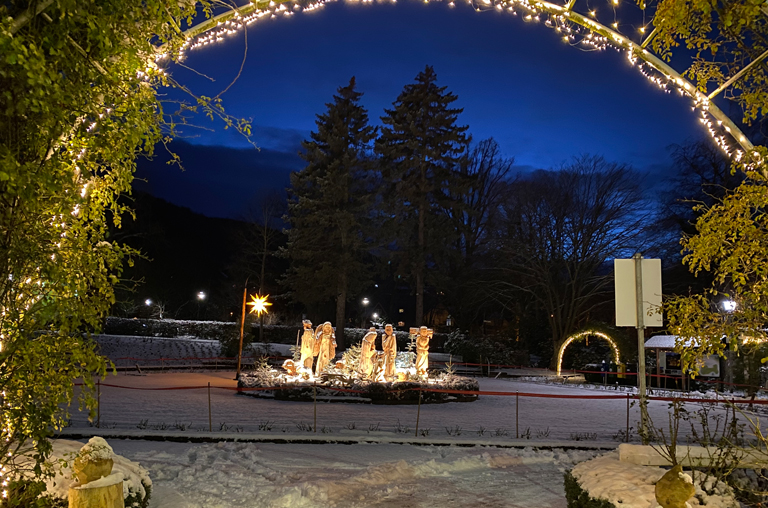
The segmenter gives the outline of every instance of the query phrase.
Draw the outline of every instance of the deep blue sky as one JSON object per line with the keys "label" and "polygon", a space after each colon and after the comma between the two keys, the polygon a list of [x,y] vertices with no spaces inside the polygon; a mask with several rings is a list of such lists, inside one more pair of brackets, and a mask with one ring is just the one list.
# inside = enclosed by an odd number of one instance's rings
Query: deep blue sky
{"label": "deep blue sky", "polygon": [[[626,162],[657,180],[669,167],[668,145],[705,136],[687,99],[660,91],[629,64],[624,55],[611,50],[589,53],[565,44],[555,31],[539,23],[524,22],[521,17],[494,11],[476,13],[469,6],[400,1],[396,4],[332,4],[313,12],[254,23],[248,30],[248,55],[241,77],[223,97],[228,113],[253,119],[255,143],[264,150],[249,149],[238,135],[200,117],[196,122],[216,132],[200,131],[186,141],[206,147],[202,150],[177,143],[188,170],[184,173],[156,164],[141,164],[140,177],[148,179],[149,188],[157,195],[211,216],[238,217],[255,195],[287,186],[289,170],[302,168],[302,162],[296,155],[300,143],[315,126],[315,115],[323,111],[337,88],[356,76],[359,90],[365,94],[362,101],[375,125],[400,92],[428,64],[435,67],[439,83],[460,97],[455,104],[465,109],[459,121],[469,126],[475,140],[493,136],[521,170],[555,167],[581,153],[600,154],[613,161]],[[236,76],[244,54],[242,33],[223,43],[190,52],[185,64],[216,80],[211,82],[177,65],[169,69],[177,80],[191,86],[198,94],[215,95]],[[634,28],[621,26],[626,33]]]}

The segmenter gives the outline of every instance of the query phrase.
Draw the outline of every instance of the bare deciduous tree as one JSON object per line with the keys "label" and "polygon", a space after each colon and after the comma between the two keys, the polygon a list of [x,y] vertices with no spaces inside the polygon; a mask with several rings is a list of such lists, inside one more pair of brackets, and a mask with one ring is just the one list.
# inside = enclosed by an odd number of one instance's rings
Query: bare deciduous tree
{"label": "bare deciduous tree", "polygon": [[497,233],[497,257],[492,278],[485,285],[492,297],[509,309],[522,294],[528,294],[548,316],[553,347],[555,352],[568,336],[586,323],[591,313],[610,300],[612,274],[611,259],[621,255],[631,255],[646,239],[645,231],[651,212],[642,196],[638,175],[625,165],[610,163],[598,156],[583,156],[556,170],[536,172],[509,185],[502,209],[505,216]]}

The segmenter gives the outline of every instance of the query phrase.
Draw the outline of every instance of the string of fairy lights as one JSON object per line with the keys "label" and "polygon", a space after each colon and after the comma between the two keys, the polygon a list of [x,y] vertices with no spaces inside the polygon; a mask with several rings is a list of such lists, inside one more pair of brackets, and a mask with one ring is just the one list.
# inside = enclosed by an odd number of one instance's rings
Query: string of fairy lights
{"label": "string of fairy lights", "polygon": [[[80,167],[88,153],[88,137],[98,136],[98,127],[103,120],[111,117],[114,106],[101,105],[101,112],[90,118],[86,116],[79,117],[68,132],[60,138],[58,146],[46,155],[46,159],[50,158],[54,152],[59,152],[65,159],[69,157],[74,183],[80,191],[75,193],[81,200],[73,204],[70,213],[72,217],[67,217],[66,213],[55,213],[47,224],[51,229],[60,231],[57,241],[50,246],[55,251],[50,254],[51,261],[56,262],[58,258],[55,250],[61,249],[63,243],[67,240],[70,227],[69,221],[81,218],[81,205],[86,204],[90,194],[97,194],[101,192],[98,176],[86,180]],[[53,288],[45,284],[41,266],[36,266],[27,277],[16,277],[10,273],[8,282],[15,286],[13,290],[8,292],[10,296],[9,307],[0,304],[0,353],[3,352],[7,329],[5,323],[12,315],[14,321],[21,321],[31,308],[50,294]],[[142,86],[167,76],[167,72],[159,67],[154,61],[149,60],[144,69],[138,70],[128,84]],[[14,439],[14,430],[11,411],[2,411],[0,419],[0,439],[7,447]],[[7,499],[9,495],[8,486],[11,479],[7,466],[0,466],[0,498]],[[0,394],[0,406],[11,408],[11,404],[4,390]],[[7,457],[13,457],[13,452],[7,449]],[[83,129],[87,136],[80,135]]]}
{"label": "string of fairy lights", "polygon": [[566,349],[571,343],[577,340],[584,339],[588,340],[589,336],[595,336],[604,339],[610,344],[613,354],[615,363],[620,364],[620,353],[617,344],[611,337],[604,333],[596,330],[586,330],[570,336],[566,339],[559,349],[557,359],[557,375],[559,376],[561,372],[563,356]]}
{"label": "string of fairy lights", "polygon": [[[621,0],[608,0],[607,4],[614,17],[609,27],[597,22],[597,9],[593,7],[584,15],[571,10],[572,4],[560,5],[538,0],[465,0],[476,11],[481,12],[492,9],[518,16],[528,22],[540,22],[557,32],[565,43],[581,49],[600,51],[610,49],[625,53],[628,60],[645,77],[665,93],[671,93],[675,90],[693,100],[693,107],[701,112],[700,120],[713,140],[728,156],[740,162],[752,145],[726,117],[710,101],[705,95],[642,46],[620,32],[621,24],[617,17],[617,9]],[[310,12],[322,8],[333,0],[286,1],[280,2],[270,0],[269,3],[258,2],[234,9],[229,17],[214,24],[203,23],[207,28],[200,34],[191,29],[192,35],[179,49],[175,56],[182,62],[190,51],[223,42],[243,29],[261,20],[292,16],[298,12]],[[650,25],[643,14],[643,24],[637,28],[637,36],[644,36]],[[157,63],[167,58],[169,54],[161,52],[156,57]],[[732,146],[728,138],[732,136],[741,148]],[[362,4],[371,4],[375,0],[361,0]],[[455,1],[447,1],[448,7],[455,7]],[[751,156],[759,159],[759,153],[752,151]],[[426,4],[443,0],[424,0]],[[387,0],[393,4],[398,0]]]}
{"label": "string of fairy lights", "polygon": [[[759,155],[740,131],[704,94],[645,48],[620,32],[620,23],[615,14],[621,0],[610,0],[606,2],[614,17],[609,27],[597,21],[597,9],[591,7],[584,16],[572,10],[573,0],[565,6],[537,0],[465,0],[477,12],[494,10],[521,17],[524,21],[535,23],[541,22],[560,36],[564,43],[583,50],[598,51],[609,49],[625,53],[628,61],[649,81],[665,93],[677,91],[680,95],[689,97],[693,103],[692,108],[699,111],[699,120],[717,145],[730,157],[739,162],[748,154],[753,166],[760,163]],[[247,4],[187,30],[187,38],[174,54],[176,60],[185,61],[188,52],[223,42],[252,24],[266,19],[289,18],[300,12],[307,13],[321,9],[334,0],[281,0],[277,2],[271,0]],[[100,122],[112,113],[112,108],[105,106],[97,118],[80,118],[61,145],[71,155],[75,181],[82,185],[79,197],[86,199],[94,183],[83,182],[78,164],[87,154],[87,148],[79,143],[76,134],[83,124],[88,126],[84,130],[90,135],[97,135]],[[140,82],[158,83],[169,74],[161,67],[171,56],[162,46],[153,57],[148,59],[144,67],[136,70],[135,77]],[[42,297],[39,266],[36,277],[20,281],[16,298],[20,308],[27,310]],[[590,331],[570,337],[559,353],[558,368],[566,345],[588,334],[600,336],[610,342],[617,356],[619,352],[612,340],[600,332]],[[67,219],[60,213],[52,218],[50,226],[61,229],[61,239],[67,238]],[[6,467],[0,469],[0,483],[3,499],[8,497]],[[10,442],[14,431],[6,418],[3,423],[2,436],[5,442]],[[645,35],[649,25],[644,17],[637,36]],[[76,203],[70,213],[76,218],[80,212],[80,205]],[[6,308],[0,308],[0,319],[6,318]],[[0,351],[2,351],[4,336],[0,332]],[[360,0],[361,4],[372,4],[375,0]],[[455,0],[448,0],[447,5],[455,8]],[[734,139],[741,148],[732,146],[730,139]],[[443,0],[423,0],[426,4]],[[56,257],[54,252],[50,258],[55,261]],[[7,402],[4,391],[1,398]],[[398,0],[387,0],[394,4]],[[61,247],[61,241],[55,245]]]}

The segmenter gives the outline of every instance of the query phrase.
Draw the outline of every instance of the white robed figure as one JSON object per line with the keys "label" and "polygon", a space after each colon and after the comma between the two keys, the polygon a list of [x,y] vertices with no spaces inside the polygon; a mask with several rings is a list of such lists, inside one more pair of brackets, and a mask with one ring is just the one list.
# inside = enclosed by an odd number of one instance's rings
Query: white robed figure
{"label": "white robed figure", "polygon": [[374,365],[373,361],[373,357],[377,355],[377,351],[375,345],[377,335],[375,327],[371,327],[362,340],[359,361],[358,371],[364,379],[369,379],[372,373]]}
{"label": "white robed figure", "polygon": [[391,324],[386,324],[384,332],[382,336],[382,346],[384,354],[384,376],[387,381],[390,381],[394,380],[395,374],[395,365],[397,354],[397,345],[395,333]]}
{"label": "white robed figure", "polygon": [[311,371],[313,362],[314,354],[315,335],[312,329],[312,322],[309,320],[303,320],[303,333],[301,338],[300,355],[300,366]]}
{"label": "white robed figure", "polygon": [[315,334],[314,352],[317,356],[317,361],[315,369],[315,376],[319,376],[325,369],[332,359],[335,358],[336,350],[336,343],[333,328],[330,322],[326,322],[317,327]]}
{"label": "white robed figure", "polygon": [[433,334],[433,330],[429,329],[425,326],[421,326],[416,339],[416,345],[417,353],[415,365],[417,375],[421,377],[426,376],[429,364],[428,355],[429,357],[429,342]]}

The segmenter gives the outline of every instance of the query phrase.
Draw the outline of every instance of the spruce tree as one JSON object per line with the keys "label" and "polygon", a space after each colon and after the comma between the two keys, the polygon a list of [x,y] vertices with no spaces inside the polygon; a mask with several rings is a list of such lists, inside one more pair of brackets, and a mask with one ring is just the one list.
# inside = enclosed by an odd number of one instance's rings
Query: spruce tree
{"label": "spruce tree", "polygon": [[468,127],[457,125],[458,116],[463,110],[449,107],[458,97],[436,84],[437,75],[430,65],[416,76],[415,83],[406,85],[392,106],[381,119],[384,124],[375,148],[380,158],[384,195],[382,201],[385,208],[383,230],[389,237],[386,242],[391,248],[398,272],[413,281],[416,297],[415,325],[422,325],[424,313],[424,290],[429,268],[436,255],[440,255],[452,236],[447,211],[460,204],[452,196],[466,183],[458,170],[470,140],[466,133]]}
{"label": "spruce tree", "polygon": [[368,125],[368,113],[359,103],[362,93],[355,90],[354,76],[348,86],[339,88],[333,102],[326,104],[327,112],[316,116],[317,131],[302,143],[303,151],[300,156],[308,163],[303,170],[292,174],[289,195],[287,255],[291,262],[285,281],[292,291],[294,300],[309,306],[321,304],[336,299],[336,340],[339,348],[344,349],[344,336],[346,301],[370,281],[365,260],[367,247],[364,229],[372,197],[370,182],[373,169],[370,153],[377,129]]}

